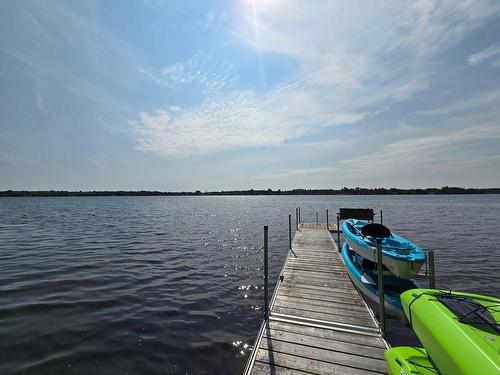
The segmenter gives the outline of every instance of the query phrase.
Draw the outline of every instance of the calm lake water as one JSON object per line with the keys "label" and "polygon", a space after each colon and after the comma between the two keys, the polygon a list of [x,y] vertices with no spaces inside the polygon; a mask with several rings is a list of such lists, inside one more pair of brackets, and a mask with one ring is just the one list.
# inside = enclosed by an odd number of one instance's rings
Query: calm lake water
{"label": "calm lake water", "polygon": [[500,293],[498,274],[500,259],[500,195],[455,195],[451,196],[295,196],[217,197],[85,197],[63,198],[0,198],[0,374],[237,374],[242,371],[261,320],[262,292],[262,225],[270,226],[271,275],[276,279],[287,251],[288,241],[288,214],[295,218],[295,207],[301,206],[302,222],[315,222],[318,210],[323,221],[327,207],[333,215],[341,207],[371,207],[384,210],[384,224],[419,244],[426,250],[436,250],[437,287],[482,293],[498,297]]}

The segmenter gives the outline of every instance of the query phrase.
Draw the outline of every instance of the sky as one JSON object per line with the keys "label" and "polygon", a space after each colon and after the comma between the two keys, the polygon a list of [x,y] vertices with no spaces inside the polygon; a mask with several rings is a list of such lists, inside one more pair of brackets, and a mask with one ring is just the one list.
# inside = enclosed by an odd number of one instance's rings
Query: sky
{"label": "sky", "polygon": [[1,0],[0,5],[0,190],[155,190],[170,191],[366,187],[500,187],[500,2],[484,0],[413,1],[208,0],[204,1],[116,0],[43,1]]}

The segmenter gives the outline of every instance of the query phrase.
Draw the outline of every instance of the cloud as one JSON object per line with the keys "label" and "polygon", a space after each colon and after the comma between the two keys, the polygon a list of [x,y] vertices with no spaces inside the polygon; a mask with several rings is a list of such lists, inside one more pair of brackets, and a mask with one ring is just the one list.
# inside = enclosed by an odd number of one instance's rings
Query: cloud
{"label": "cloud", "polygon": [[458,43],[467,34],[494,16],[500,5],[487,0],[457,2],[419,1],[404,3],[399,1],[354,8],[350,2],[337,2],[281,1],[273,2],[242,2],[238,15],[233,23],[233,37],[235,42],[261,55],[265,66],[266,55],[293,60],[296,68],[279,83],[264,92],[240,88],[232,70],[212,63],[199,50],[194,58],[186,62],[170,65],[154,76],[158,83],[174,90],[189,88],[194,93],[203,93],[199,102],[183,106],[180,111],[174,112],[167,105],[151,113],[142,113],[131,123],[139,150],[169,157],[181,157],[225,151],[241,147],[275,146],[306,135],[319,134],[323,128],[356,123],[409,99],[431,86],[437,71],[435,60],[442,52]]}
{"label": "cloud", "polygon": [[[238,37],[250,44],[270,52],[288,55],[306,63],[313,61],[323,53],[327,54],[341,46],[348,46],[360,52],[366,51],[369,55],[397,50],[422,57],[439,53],[460,41],[467,33],[483,24],[485,20],[497,17],[500,10],[500,4],[493,0],[465,0],[461,2],[428,0],[404,1],[397,0],[384,2],[384,4],[365,4],[359,7],[353,6],[351,1],[315,1],[298,0],[296,1],[281,1],[256,7],[256,21],[253,16],[250,1],[241,11],[241,18],[245,20],[238,31]],[[261,41],[256,43],[253,30],[257,23]]]}
{"label": "cloud", "polygon": [[194,109],[187,109],[179,106],[157,110],[155,114],[141,113],[138,120],[131,122],[139,150],[155,153],[168,158],[180,158],[195,155],[200,155],[229,150],[241,147],[276,146],[290,140],[317,131],[317,125],[312,121],[318,121],[321,127],[357,122],[365,115],[361,113],[350,113],[330,112],[326,104],[318,103],[317,98],[309,96],[308,92],[298,92],[290,89],[278,92],[274,91],[267,95],[261,96],[252,91],[234,91],[222,97],[208,98],[199,106]]}
{"label": "cloud", "polygon": [[[9,30],[8,36],[1,38],[0,49],[1,53],[21,69],[12,69],[15,75],[25,74],[21,79],[29,80],[36,93],[36,106],[41,111],[47,111],[50,107],[48,91],[54,90],[62,94],[66,100],[68,97],[87,100],[99,105],[107,104],[114,109],[124,110],[128,108],[104,82],[111,82],[120,88],[129,84],[131,77],[127,74],[118,73],[129,73],[135,65],[138,58],[124,42],[85,13],[63,2],[12,2],[11,18],[2,21]],[[83,8],[93,9],[95,4],[84,3]]]}
{"label": "cloud", "polygon": [[[167,87],[171,89],[183,89],[188,88],[193,91],[195,90],[202,93],[207,96],[210,95],[215,95],[225,90],[229,90],[232,86],[236,78],[233,73],[234,64],[225,61],[219,62],[210,61],[211,59],[204,56],[202,52],[198,51],[193,57],[184,62],[179,62],[163,67],[160,72],[154,73],[142,68],[138,70],[159,85]],[[217,66],[216,70],[210,66]]]}
{"label": "cloud", "polygon": [[[500,128],[494,123],[484,123],[477,126],[471,126],[444,134],[415,137],[396,141],[382,146],[379,150],[350,158],[345,158],[334,163],[310,168],[289,169],[259,176],[263,180],[276,180],[294,185],[294,181],[302,181],[306,176],[310,184],[318,186],[342,186],[357,185],[386,186],[389,180],[390,184],[403,186],[406,180],[410,186],[440,185],[440,181],[432,180],[432,176],[438,175],[450,177],[463,176],[465,170],[473,169],[490,168],[500,163],[500,154],[481,156],[464,155],[460,152],[456,152],[456,148],[465,143],[470,144],[477,142],[494,139],[500,139]],[[420,177],[415,181],[415,174]]]}
{"label": "cloud", "polygon": [[500,9],[500,3],[492,0],[478,0],[450,1],[420,0],[410,3],[402,13],[393,31],[393,45],[411,50],[417,56],[433,56],[458,43],[466,34],[482,25],[486,20],[496,18]]}
{"label": "cloud", "polygon": [[459,112],[464,112],[469,111],[476,108],[493,104],[500,104],[500,88],[495,90],[491,90],[477,94],[477,95],[462,99],[456,102],[444,105],[439,108],[425,111],[418,111],[415,113],[422,115],[445,115],[454,113]]}
{"label": "cloud", "polygon": [[500,129],[496,123],[485,123],[475,126],[471,126],[446,134],[405,139],[385,145],[380,151],[370,154],[356,157],[342,161],[340,165],[345,169],[346,173],[352,176],[359,175],[366,179],[381,175],[387,177],[395,176],[399,173],[413,173],[437,171],[464,170],[470,158],[459,154],[449,152],[451,147],[465,143],[493,139],[500,139]]}
{"label": "cloud", "polygon": [[[469,65],[478,65],[489,59],[493,58],[494,57],[498,57],[500,54],[500,44],[495,44],[481,51],[476,53],[469,56],[467,61]],[[500,59],[495,59],[493,62],[494,65],[500,61]]]}

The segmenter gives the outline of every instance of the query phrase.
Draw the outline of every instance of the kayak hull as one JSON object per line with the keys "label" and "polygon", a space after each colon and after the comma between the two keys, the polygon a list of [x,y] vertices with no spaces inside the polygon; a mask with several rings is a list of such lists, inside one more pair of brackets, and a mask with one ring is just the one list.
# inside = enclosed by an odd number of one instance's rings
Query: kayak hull
{"label": "kayak hull", "polygon": [[403,346],[405,347],[395,347],[385,351],[384,355],[390,374],[393,375],[409,374],[418,375],[435,375],[439,373],[430,360],[425,349],[421,348]]}
{"label": "kayak hull", "polygon": [[[382,244],[382,255],[383,263],[395,276],[403,278],[414,278],[422,266],[425,262],[425,254],[422,249],[415,244],[408,241],[402,237],[392,234],[391,238],[385,239]],[[349,219],[344,221],[342,227],[345,239],[351,249],[358,253],[361,257],[377,262],[377,250],[375,240],[360,235],[361,228],[368,223],[360,220]]]}
{"label": "kayak hull", "polygon": [[[376,303],[379,303],[379,293],[377,276],[375,272],[364,270],[361,264],[359,256],[344,242],[341,251],[341,256],[351,279],[358,289],[368,298]],[[406,320],[404,314],[400,300],[401,291],[420,287],[414,280],[403,279],[390,275],[384,275],[384,284],[385,288],[384,295],[384,301],[386,309],[402,320]]]}
{"label": "kayak hull", "polygon": [[438,300],[437,296],[441,294],[448,294],[469,297],[484,307],[495,306],[495,309],[488,309],[494,319],[500,324],[499,299],[473,294],[454,292],[447,292],[429,289],[419,289],[405,292],[401,296],[401,301],[406,315],[413,329],[422,343],[432,361],[442,374],[500,374],[500,333],[486,324],[468,324],[443,303]]}

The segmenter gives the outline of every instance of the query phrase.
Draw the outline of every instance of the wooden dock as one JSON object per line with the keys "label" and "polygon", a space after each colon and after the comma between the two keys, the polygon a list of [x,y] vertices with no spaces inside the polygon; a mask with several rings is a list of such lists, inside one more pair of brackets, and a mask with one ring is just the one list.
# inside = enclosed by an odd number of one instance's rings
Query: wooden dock
{"label": "wooden dock", "polygon": [[292,247],[270,304],[270,316],[263,323],[257,337],[252,354],[245,369],[245,375],[254,374],[361,374],[388,373],[384,358],[384,351],[389,347],[380,334],[377,322],[350,280],[334,240],[324,224],[301,224],[293,240]]}

